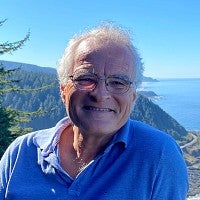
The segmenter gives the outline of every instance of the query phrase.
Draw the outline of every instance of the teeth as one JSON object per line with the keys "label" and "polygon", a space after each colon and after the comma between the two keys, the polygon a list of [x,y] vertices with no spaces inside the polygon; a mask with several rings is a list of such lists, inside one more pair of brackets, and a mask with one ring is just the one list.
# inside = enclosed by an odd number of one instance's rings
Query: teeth
{"label": "teeth", "polygon": [[109,112],[112,110],[107,108],[103,108],[89,107],[90,106],[86,107],[88,110],[98,111]]}

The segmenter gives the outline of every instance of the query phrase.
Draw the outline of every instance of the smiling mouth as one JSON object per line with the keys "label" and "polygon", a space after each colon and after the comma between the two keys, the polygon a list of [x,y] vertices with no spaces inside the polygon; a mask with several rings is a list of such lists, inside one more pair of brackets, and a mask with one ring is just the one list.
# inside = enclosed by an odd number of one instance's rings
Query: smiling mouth
{"label": "smiling mouth", "polygon": [[114,110],[107,108],[99,108],[91,106],[85,106],[84,108],[87,110],[92,111],[105,112],[114,112]]}

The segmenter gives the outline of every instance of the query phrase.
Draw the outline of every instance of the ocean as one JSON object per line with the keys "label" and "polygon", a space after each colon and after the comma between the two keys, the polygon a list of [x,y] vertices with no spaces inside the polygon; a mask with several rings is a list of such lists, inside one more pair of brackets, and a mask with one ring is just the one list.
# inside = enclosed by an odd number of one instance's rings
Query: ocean
{"label": "ocean", "polygon": [[153,98],[153,102],[160,106],[161,108],[175,119],[184,127],[188,130],[196,131],[200,131],[200,78],[195,78],[197,79],[159,79],[159,82],[143,82],[141,86],[141,90],[150,91],[151,91],[155,92],[158,96],[158,98]]}

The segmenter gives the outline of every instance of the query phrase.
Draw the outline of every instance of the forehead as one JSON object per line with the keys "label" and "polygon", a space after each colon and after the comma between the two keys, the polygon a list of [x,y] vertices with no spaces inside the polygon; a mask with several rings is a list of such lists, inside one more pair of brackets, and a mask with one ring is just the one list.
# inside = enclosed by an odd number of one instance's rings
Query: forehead
{"label": "forehead", "polygon": [[133,70],[133,56],[131,50],[126,46],[122,44],[118,44],[117,42],[109,41],[100,41],[93,39],[89,39],[82,41],[78,46],[75,52],[74,63],[75,61],[75,68],[78,68],[82,66],[86,66],[90,67],[90,66],[102,69],[109,71],[109,70],[122,71],[126,72],[132,70]]}

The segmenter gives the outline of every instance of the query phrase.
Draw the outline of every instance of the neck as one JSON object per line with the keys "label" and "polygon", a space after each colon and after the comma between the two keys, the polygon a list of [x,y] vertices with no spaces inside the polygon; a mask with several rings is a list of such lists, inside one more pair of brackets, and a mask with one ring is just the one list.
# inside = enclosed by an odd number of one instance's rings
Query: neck
{"label": "neck", "polygon": [[93,135],[89,135],[81,133],[78,127],[73,126],[75,127],[69,127],[62,132],[59,144],[59,146],[61,161],[61,165],[72,177],[76,177],[79,172],[86,166],[100,153],[104,150],[108,142],[111,138],[113,136],[107,135],[103,135],[99,136]]}
{"label": "neck", "polygon": [[101,152],[104,150],[108,142],[111,138],[113,136],[107,135],[103,135],[99,136],[95,135],[89,135],[81,133],[77,127],[73,127],[73,144],[72,148],[73,148],[76,154],[76,157],[79,158],[85,159],[90,161],[95,157]]}

